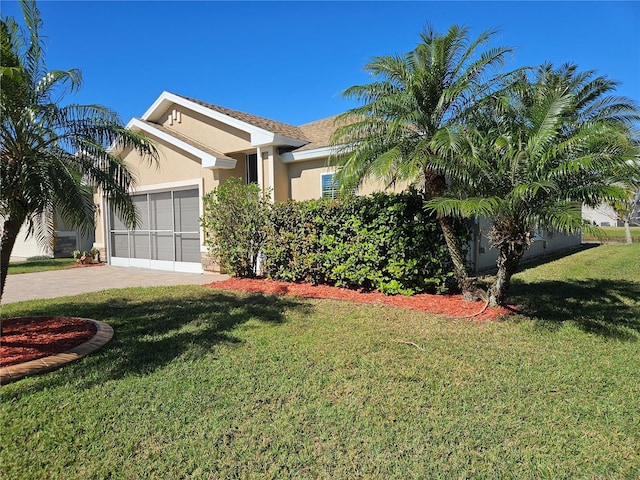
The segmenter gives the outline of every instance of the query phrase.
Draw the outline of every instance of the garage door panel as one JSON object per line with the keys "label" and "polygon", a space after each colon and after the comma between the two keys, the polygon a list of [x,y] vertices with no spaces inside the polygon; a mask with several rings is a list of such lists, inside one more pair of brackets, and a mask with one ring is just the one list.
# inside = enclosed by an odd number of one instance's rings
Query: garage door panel
{"label": "garage door panel", "polygon": [[169,232],[155,232],[151,234],[151,244],[152,246],[151,259],[155,260],[174,261],[174,248],[173,233]]}
{"label": "garage door panel", "polygon": [[111,255],[117,257],[129,257],[128,232],[122,233],[112,233],[111,238]]}
{"label": "garage door panel", "polygon": [[199,199],[198,192],[194,190],[187,190],[183,191],[178,191],[174,192],[175,228],[177,232],[195,232],[199,231]]}
{"label": "garage door panel", "polygon": [[131,248],[130,252],[132,258],[149,259],[149,234],[146,232],[142,232],[134,231],[130,236]]}
{"label": "garage door panel", "polygon": [[171,192],[163,192],[149,195],[150,207],[151,230],[168,230],[172,231],[174,227],[172,213],[172,205]]}
{"label": "garage door panel", "polygon": [[147,196],[145,195],[135,195],[131,197],[134,204],[139,222],[137,226],[137,230],[149,230],[149,214]]}
{"label": "garage door panel", "polygon": [[190,234],[185,233],[181,234],[176,234],[176,261],[183,262],[201,262],[200,253],[200,241],[199,234]]}

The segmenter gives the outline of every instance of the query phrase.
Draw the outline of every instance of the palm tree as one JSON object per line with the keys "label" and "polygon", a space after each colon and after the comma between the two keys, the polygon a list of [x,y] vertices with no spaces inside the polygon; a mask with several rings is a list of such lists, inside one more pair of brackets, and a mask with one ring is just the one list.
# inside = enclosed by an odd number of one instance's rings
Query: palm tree
{"label": "palm tree", "polygon": [[[633,243],[630,227],[632,222],[639,217],[640,211],[640,179],[626,177],[617,183],[624,188],[626,193],[626,198],[609,203],[614,212],[618,220],[622,221],[624,225],[626,243],[629,244]],[[640,172],[640,168],[637,170]]]}
{"label": "palm tree", "polygon": [[94,208],[92,194],[97,190],[102,192],[123,220],[132,227],[136,222],[136,212],[128,193],[136,181],[125,164],[115,155],[119,150],[132,148],[151,159],[157,159],[156,149],[144,136],[125,129],[117,114],[108,108],[96,105],[60,105],[63,95],[77,90],[81,84],[81,72],[75,69],[64,71],[46,69],[42,38],[38,35],[42,24],[39,11],[34,1],[23,0],[21,4],[26,30],[22,30],[13,17],[0,19],[0,159],[1,163],[0,214],[3,223],[0,244],[0,299],[4,289],[10,256],[21,227],[26,224],[29,234],[34,235],[42,242],[54,234],[54,210],[69,225],[91,231],[94,227]]}
{"label": "palm tree", "polygon": [[[343,94],[348,98],[355,99],[362,104],[340,116],[338,121],[341,126],[332,138],[338,152],[330,161],[339,167],[336,180],[341,191],[351,191],[369,178],[384,180],[389,186],[399,183],[410,183],[422,191],[425,198],[442,193],[446,185],[444,177],[432,169],[432,161],[441,154],[432,146],[432,140],[440,131],[460,121],[490,93],[497,80],[490,75],[496,67],[501,67],[512,49],[504,47],[491,48],[480,52],[481,48],[491,41],[497,32],[492,30],[484,32],[471,41],[468,28],[454,25],[443,35],[436,32],[429,25],[421,35],[421,41],[415,49],[404,55],[376,57],[364,67],[376,80],[371,84],[350,87]],[[464,296],[469,300],[474,289],[467,275],[465,256],[460,243],[454,232],[452,220],[449,216],[440,216],[439,221],[454,264],[455,275]]]}
{"label": "palm tree", "polygon": [[453,127],[442,132],[434,141],[442,154],[434,163],[435,170],[451,179],[447,193],[429,201],[427,207],[440,214],[459,217],[486,216],[493,220],[489,237],[498,252],[496,279],[488,291],[491,305],[502,305],[506,302],[511,278],[538,230],[573,232],[584,227],[581,215],[582,203],[592,206],[624,197],[624,189],[611,183],[612,176],[625,171],[627,176],[637,174],[637,166],[631,160],[637,151],[631,126],[639,118],[637,109],[631,100],[607,95],[616,85],[603,77],[594,77],[594,72],[579,73],[573,64],[554,69],[552,65],[543,65],[534,72],[532,79],[525,73],[518,74],[511,85],[491,100],[467,125]]}

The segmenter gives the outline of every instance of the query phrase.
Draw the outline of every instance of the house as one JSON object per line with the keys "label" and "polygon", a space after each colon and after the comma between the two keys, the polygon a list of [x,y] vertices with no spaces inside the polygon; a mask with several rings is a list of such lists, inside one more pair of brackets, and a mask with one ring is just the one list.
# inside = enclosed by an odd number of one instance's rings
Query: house
{"label": "house", "polygon": [[[583,206],[582,211],[582,215],[583,219],[594,225],[605,227],[611,226],[616,227],[624,227],[624,219],[620,217],[610,205],[605,204],[601,204],[596,207],[591,207]],[[630,226],[640,226],[640,192],[637,192],[633,198],[629,221]]]}
{"label": "house", "polygon": [[585,221],[598,226],[623,226],[623,222],[620,220],[612,207],[606,204],[601,204],[594,208],[585,206],[582,207],[582,216]]}
{"label": "house", "polygon": [[55,220],[56,229],[53,237],[48,243],[44,244],[40,243],[35,235],[28,235],[26,224],[22,227],[17,238],[12,251],[10,261],[22,261],[29,258],[40,257],[71,257],[74,250],[90,250],[94,241],[94,236],[81,232],[80,230],[65,226],[64,222],[57,216]]}
{"label": "house", "polygon": [[[157,165],[151,165],[134,151],[120,152],[139,180],[132,198],[140,214],[141,225],[135,230],[129,230],[111,211],[104,198],[96,196],[95,201],[99,206],[95,245],[111,265],[140,267],[189,272],[200,272],[217,268],[209,258],[199,220],[203,213],[202,197],[230,177],[239,177],[259,185],[270,194],[272,201],[305,200],[335,195],[333,172],[327,161],[331,151],[330,142],[335,126],[335,116],[299,126],[295,126],[226,108],[164,91],[141,118],[132,119],[127,127],[144,133],[156,142],[160,157]],[[495,264],[495,255],[490,255],[486,241],[482,244],[480,227],[477,245],[471,248],[471,261],[479,270]],[[562,240],[540,239],[540,250],[546,252],[580,243],[580,236]],[[382,188],[380,184],[368,183],[357,192],[365,194]]]}

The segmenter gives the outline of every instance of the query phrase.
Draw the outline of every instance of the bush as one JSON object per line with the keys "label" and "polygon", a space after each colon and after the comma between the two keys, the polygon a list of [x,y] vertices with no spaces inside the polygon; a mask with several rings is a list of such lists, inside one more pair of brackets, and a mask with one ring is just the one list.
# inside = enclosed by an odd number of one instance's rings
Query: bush
{"label": "bush", "polygon": [[245,185],[240,178],[231,178],[208,194],[203,198],[204,212],[201,222],[206,234],[205,242],[211,254],[221,266],[231,273],[241,277],[254,277],[257,272],[258,257],[266,239],[268,223],[271,205],[262,193],[259,186],[255,184]]}
{"label": "bush", "polygon": [[[315,284],[321,283],[351,288],[375,289],[388,294],[410,294],[422,292],[443,293],[455,284],[449,254],[436,219],[424,212],[422,198],[415,190],[400,194],[386,194],[380,193],[365,197],[350,197],[338,201],[318,200],[278,204],[273,207],[268,238],[264,248],[266,256],[265,273],[272,278],[285,281],[303,281]],[[466,237],[468,233],[461,223],[457,228],[459,235]]]}

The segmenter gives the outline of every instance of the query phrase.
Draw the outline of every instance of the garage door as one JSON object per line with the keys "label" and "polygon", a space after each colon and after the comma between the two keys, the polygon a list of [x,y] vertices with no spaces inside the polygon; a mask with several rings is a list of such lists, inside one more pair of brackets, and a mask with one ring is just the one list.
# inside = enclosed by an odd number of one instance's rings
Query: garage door
{"label": "garage door", "polygon": [[199,189],[183,189],[133,195],[132,199],[140,218],[139,228],[130,231],[112,211],[110,217],[110,264],[118,266],[127,266],[187,272],[202,272],[200,247],[199,208]]}

